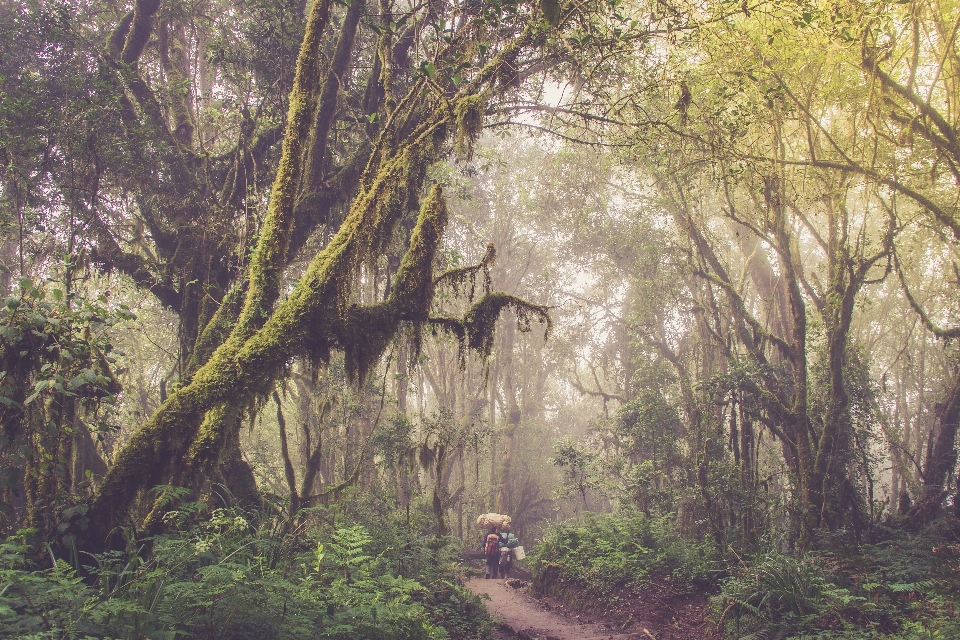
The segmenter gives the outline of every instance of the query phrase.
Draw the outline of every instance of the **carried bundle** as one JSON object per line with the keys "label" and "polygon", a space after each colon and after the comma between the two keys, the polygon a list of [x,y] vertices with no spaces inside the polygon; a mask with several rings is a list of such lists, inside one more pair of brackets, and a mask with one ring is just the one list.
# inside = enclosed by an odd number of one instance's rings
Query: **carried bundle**
{"label": "carried bundle", "polygon": [[501,531],[509,529],[512,521],[510,516],[491,512],[479,516],[477,520],[477,525],[486,530],[493,528],[501,529]]}

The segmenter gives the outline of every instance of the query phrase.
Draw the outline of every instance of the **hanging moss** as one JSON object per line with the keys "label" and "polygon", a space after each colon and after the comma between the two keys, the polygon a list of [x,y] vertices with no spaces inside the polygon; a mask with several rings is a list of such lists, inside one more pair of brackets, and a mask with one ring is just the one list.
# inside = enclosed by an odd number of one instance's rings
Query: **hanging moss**
{"label": "hanging moss", "polygon": [[434,280],[434,286],[450,286],[457,296],[466,283],[470,282],[469,301],[473,301],[478,273],[484,273],[484,296],[472,306],[462,318],[442,315],[431,317],[429,323],[435,332],[442,331],[453,335],[460,345],[459,356],[461,366],[465,366],[466,349],[475,350],[483,360],[488,358],[492,351],[495,327],[500,315],[505,308],[511,308],[517,316],[518,328],[525,333],[529,331],[533,320],[545,325],[545,339],[552,328],[552,321],[548,313],[549,307],[535,304],[504,292],[491,292],[490,268],[496,260],[495,246],[490,242],[483,258],[479,264],[448,270]]}
{"label": "hanging moss", "polygon": [[450,286],[456,296],[460,296],[464,286],[468,281],[470,285],[468,296],[469,302],[473,302],[476,290],[476,278],[482,271],[483,277],[483,290],[485,295],[490,292],[492,283],[489,268],[495,264],[496,252],[493,242],[487,244],[486,252],[480,263],[473,265],[451,269],[443,273],[434,280],[434,286]]}
{"label": "hanging moss", "polygon": [[485,101],[481,95],[469,95],[459,99],[454,107],[454,114],[456,127],[455,150],[461,157],[468,158],[472,157],[473,145],[482,131],[485,107]]}
{"label": "hanging moss", "polygon": [[531,321],[535,320],[545,326],[544,339],[548,337],[552,327],[552,321],[549,315],[549,307],[532,303],[515,296],[502,292],[492,292],[484,295],[477,303],[472,306],[462,318],[447,316],[431,317],[430,324],[436,330],[442,330],[455,336],[460,344],[460,365],[465,366],[464,356],[467,349],[476,351],[483,361],[490,357],[493,348],[496,324],[502,311],[508,307],[516,313],[518,330],[528,333],[531,329]]}
{"label": "hanging moss", "polygon": [[349,380],[362,381],[366,375],[380,359],[398,329],[398,314],[395,305],[388,302],[364,307],[353,306],[347,311],[346,316],[337,333],[338,341],[345,354],[345,369]]}
{"label": "hanging moss", "polygon": [[[457,339],[458,345],[458,359],[461,369],[464,369],[466,365],[467,343],[467,333],[466,329],[461,318],[449,316],[432,316],[428,322],[434,336],[442,332],[452,335]],[[419,336],[417,336],[416,347],[415,353],[419,352]]]}
{"label": "hanging moss", "polygon": [[433,297],[432,267],[448,217],[440,186],[435,185],[421,205],[417,223],[412,232],[410,244],[402,259],[396,274],[394,286],[387,301],[381,304],[365,307],[352,306],[348,311],[344,322],[338,333],[338,340],[345,353],[346,371],[351,380],[361,380],[378,362],[398,331],[401,320],[421,325],[427,321]]}

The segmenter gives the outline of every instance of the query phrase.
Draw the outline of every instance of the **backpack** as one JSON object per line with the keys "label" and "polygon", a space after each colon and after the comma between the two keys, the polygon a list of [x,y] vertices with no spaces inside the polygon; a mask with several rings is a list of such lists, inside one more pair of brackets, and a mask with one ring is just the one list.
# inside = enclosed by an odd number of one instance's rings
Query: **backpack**
{"label": "backpack", "polygon": [[489,557],[498,556],[499,554],[499,535],[493,533],[488,535],[487,534],[485,546],[485,555]]}

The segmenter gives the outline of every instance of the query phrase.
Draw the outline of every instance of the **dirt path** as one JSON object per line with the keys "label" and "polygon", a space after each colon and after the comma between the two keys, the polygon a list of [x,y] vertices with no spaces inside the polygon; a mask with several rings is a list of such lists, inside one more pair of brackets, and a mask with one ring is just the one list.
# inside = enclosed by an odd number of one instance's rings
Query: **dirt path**
{"label": "dirt path", "polygon": [[510,581],[516,588],[504,581],[473,577],[466,582],[467,588],[477,595],[487,595],[490,599],[485,604],[493,617],[501,621],[504,627],[517,636],[529,640],[649,640],[656,637],[641,629],[617,630],[607,624],[595,622],[584,616],[572,616],[551,608],[527,595],[520,587],[520,580]]}

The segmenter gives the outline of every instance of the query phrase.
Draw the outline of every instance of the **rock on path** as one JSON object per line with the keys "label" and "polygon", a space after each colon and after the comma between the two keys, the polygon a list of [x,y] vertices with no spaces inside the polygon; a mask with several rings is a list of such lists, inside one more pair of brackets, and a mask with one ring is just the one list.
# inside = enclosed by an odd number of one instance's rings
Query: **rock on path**
{"label": "rock on path", "polygon": [[529,640],[655,640],[655,636],[648,631],[642,630],[632,633],[624,633],[605,624],[589,622],[553,611],[521,590],[508,585],[504,580],[483,579],[474,577],[466,581],[467,588],[475,594],[489,596],[486,606],[492,616],[502,621],[503,625],[516,635]]}

